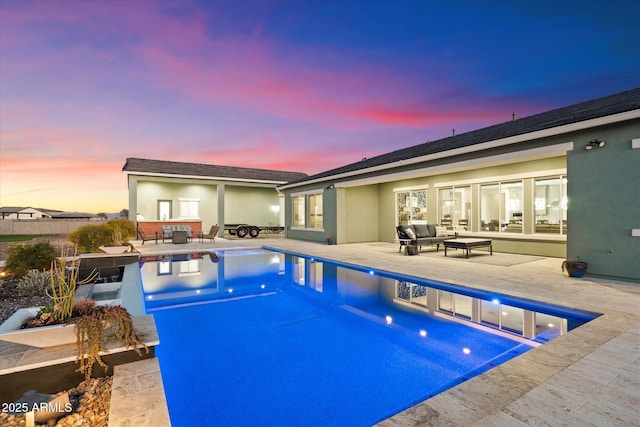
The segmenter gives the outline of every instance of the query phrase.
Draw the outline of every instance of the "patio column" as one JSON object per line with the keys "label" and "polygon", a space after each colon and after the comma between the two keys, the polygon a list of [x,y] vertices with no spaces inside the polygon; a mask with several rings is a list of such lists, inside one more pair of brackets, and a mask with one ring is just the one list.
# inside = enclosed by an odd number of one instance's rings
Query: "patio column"
{"label": "patio column", "polygon": [[137,208],[137,177],[130,175],[128,177],[128,190],[129,200],[128,202],[129,206],[128,219],[135,222],[137,226],[137,213],[138,215]]}
{"label": "patio column", "polygon": [[225,209],[225,184],[222,183],[217,186],[217,211],[218,224],[220,228],[218,232],[218,237],[224,237],[225,221],[225,217],[224,213]]}

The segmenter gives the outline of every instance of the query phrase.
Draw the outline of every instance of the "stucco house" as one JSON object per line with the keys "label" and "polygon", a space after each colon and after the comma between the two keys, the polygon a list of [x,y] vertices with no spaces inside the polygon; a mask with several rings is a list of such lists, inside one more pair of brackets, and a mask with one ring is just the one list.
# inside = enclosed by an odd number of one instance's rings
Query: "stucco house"
{"label": "stucco house", "polygon": [[640,88],[628,91],[391,152],[278,186],[285,199],[285,222],[288,238],[322,242],[331,237],[339,243],[394,241],[398,224],[433,223],[445,225],[463,236],[491,238],[496,251],[579,259],[589,263],[588,274],[636,280],[640,280],[640,269],[637,265],[640,255]]}
{"label": "stucco house", "polygon": [[306,178],[305,173],[168,161],[133,158],[128,158],[123,168],[128,180],[129,202],[129,219],[146,226],[145,231],[153,233],[162,223],[191,225],[195,234],[201,230],[208,231],[211,225],[220,225],[222,234],[224,224],[235,223],[243,223],[260,226],[276,226],[284,224],[283,208],[284,202],[276,187],[285,183]]}

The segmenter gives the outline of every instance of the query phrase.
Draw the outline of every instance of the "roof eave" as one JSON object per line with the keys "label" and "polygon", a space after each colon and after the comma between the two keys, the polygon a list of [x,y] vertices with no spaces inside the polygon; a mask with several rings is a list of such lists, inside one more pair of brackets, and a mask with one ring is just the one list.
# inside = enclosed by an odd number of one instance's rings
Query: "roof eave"
{"label": "roof eave", "polygon": [[217,181],[248,183],[263,184],[278,185],[287,183],[287,181],[277,180],[265,180],[241,178],[222,177],[212,176],[191,175],[163,173],[150,172],[146,172],[127,170],[122,171],[128,175],[149,176],[171,178],[194,179]]}
{"label": "roof eave", "polygon": [[640,108],[624,112],[554,127],[508,137],[467,146],[388,163],[376,166],[324,177],[279,186],[278,191],[330,181],[338,180],[366,174],[384,171],[398,167],[421,163],[468,153],[516,144],[536,139],[544,138],[611,124],[640,118]]}

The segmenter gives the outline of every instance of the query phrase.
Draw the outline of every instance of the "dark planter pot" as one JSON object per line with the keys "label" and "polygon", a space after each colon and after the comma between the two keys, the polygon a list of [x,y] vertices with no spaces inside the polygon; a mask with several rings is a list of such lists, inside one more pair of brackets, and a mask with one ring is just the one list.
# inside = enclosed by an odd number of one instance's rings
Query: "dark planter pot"
{"label": "dark planter pot", "polygon": [[333,237],[329,237],[331,238],[327,238],[327,244],[330,245],[336,245],[336,239]]}
{"label": "dark planter pot", "polygon": [[405,246],[406,255],[418,255],[418,247],[417,245],[413,245],[409,244]]}
{"label": "dark planter pot", "polygon": [[585,275],[588,265],[586,262],[578,261],[573,261],[565,260],[562,265],[562,270],[567,271],[570,277],[579,278],[583,277]]}

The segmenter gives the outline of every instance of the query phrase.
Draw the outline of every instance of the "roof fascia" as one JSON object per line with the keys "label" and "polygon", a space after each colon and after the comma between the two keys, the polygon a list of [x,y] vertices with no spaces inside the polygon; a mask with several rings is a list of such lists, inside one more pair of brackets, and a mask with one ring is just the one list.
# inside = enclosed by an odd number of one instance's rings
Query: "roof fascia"
{"label": "roof fascia", "polygon": [[476,144],[470,146],[453,149],[408,159],[393,162],[369,168],[333,175],[293,184],[280,186],[279,189],[286,189],[313,184],[330,180],[335,180],[360,175],[382,171],[401,166],[405,166],[455,156],[461,154],[467,154],[479,151],[545,138],[587,129],[640,118],[640,109],[636,109],[629,111],[587,120],[513,136]]}
{"label": "roof fascia", "polygon": [[484,168],[501,165],[518,161],[533,160],[555,157],[564,154],[573,149],[573,141],[559,144],[497,155],[478,158],[424,168],[420,168],[402,172],[382,175],[374,177],[345,181],[335,184],[335,187],[347,187],[374,184],[412,178],[436,175],[443,173],[450,173],[479,168]]}
{"label": "roof fascia", "polygon": [[189,175],[145,172],[129,171],[124,171],[126,175],[146,176],[167,178],[190,179],[195,179],[215,181],[236,182],[277,185],[284,184],[288,181],[256,180],[258,179],[244,179],[224,177]]}

